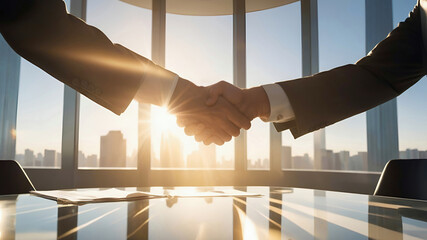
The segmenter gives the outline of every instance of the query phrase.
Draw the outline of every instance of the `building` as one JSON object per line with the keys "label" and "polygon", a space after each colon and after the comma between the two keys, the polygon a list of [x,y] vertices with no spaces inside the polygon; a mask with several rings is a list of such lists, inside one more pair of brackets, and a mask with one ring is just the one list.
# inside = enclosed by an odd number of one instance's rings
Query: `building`
{"label": "building", "polygon": [[292,165],[294,169],[312,169],[313,167],[313,165],[310,158],[308,154],[304,154],[304,156],[296,156],[292,157]]}
{"label": "building", "polygon": [[34,151],[33,151],[29,149],[25,149],[23,165],[26,166],[34,166],[35,164],[35,158]]}
{"label": "building", "polygon": [[407,149],[404,151],[400,151],[399,154],[399,158],[404,159],[419,159],[420,157],[420,153],[418,149]]}
{"label": "building", "polygon": [[187,167],[192,168],[213,168],[217,167],[216,160],[216,146],[213,144],[207,146],[201,143],[199,143],[198,149],[189,154],[187,158]]}
{"label": "building", "polygon": [[86,167],[94,168],[98,168],[99,167],[98,156],[95,154],[91,154],[93,155],[88,155],[86,158]]}
{"label": "building", "polygon": [[179,136],[170,131],[166,131],[162,133],[162,134],[160,146],[160,167],[163,168],[181,168],[185,167],[185,166],[182,149],[182,144],[180,140]]}
{"label": "building", "polygon": [[78,154],[78,167],[86,167],[86,159],[85,154],[81,151],[79,151]]}
{"label": "building", "polygon": [[56,151],[54,150],[49,150],[45,149],[44,154],[44,160],[42,165],[48,167],[54,167],[56,162]]}
{"label": "building", "polygon": [[44,157],[43,154],[39,153],[37,153],[37,157],[36,157],[34,162],[34,166],[43,166]]}
{"label": "building", "polygon": [[324,161],[325,161],[326,142],[325,135],[325,130],[324,128],[314,132],[313,136],[314,142],[314,165],[315,169],[325,169],[323,166],[325,165]]}
{"label": "building", "polygon": [[101,142],[100,147],[100,154],[99,167],[126,167],[126,139],[124,139],[121,131],[110,131],[107,135],[101,136],[100,141]]}
{"label": "building", "polygon": [[419,158],[422,159],[427,159],[427,151],[419,151]]}
{"label": "building", "polygon": [[322,170],[329,170],[334,169],[334,154],[332,150],[324,150],[323,152],[324,154],[322,156]]}
{"label": "building", "polygon": [[281,157],[282,159],[281,164],[282,162],[281,167],[283,169],[291,169],[293,168],[292,163],[292,148],[289,146],[282,146],[282,152]]}
{"label": "building", "polygon": [[349,151],[341,151],[337,153],[334,153],[334,169],[337,170],[349,170],[349,165],[350,155]]}
{"label": "building", "polygon": [[[399,158],[399,153],[397,111],[397,100],[395,98],[387,102],[367,111],[366,113],[367,125],[367,140],[369,171],[382,171],[385,165],[389,160]],[[392,1],[366,1],[365,9],[370,9],[365,13],[366,25],[366,38],[365,45],[367,54],[382,40],[389,34],[393,28],[393,24]],[[384,9],[390,9],[390,11],[384,11]]]}

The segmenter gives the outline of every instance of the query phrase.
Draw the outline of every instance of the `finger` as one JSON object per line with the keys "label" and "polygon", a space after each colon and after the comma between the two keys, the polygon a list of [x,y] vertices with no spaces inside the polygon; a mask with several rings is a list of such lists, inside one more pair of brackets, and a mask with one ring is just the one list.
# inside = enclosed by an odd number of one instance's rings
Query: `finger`
{"label": "finger", "polygon": [[[219,137],[215,136],[212,136],[208,138],[206,142],[204,140],[204,144],[209,145],[211,143],[213,143],[219,146],[223,145],[224,144],[224,140],[223,142]],[[206,144],[207,143],[209,144]]]}
{"label": "finger", "polygon": [[176,121],[177,125],[180,127],[185,127],[186,126],[185,122],[186,124],[186,119],[181,118],[177,118]]}
{"label": "finger", "polygon": [[249,119],[244,115],[236,109],[234,109],[230,111],[229,112],[227,115],[228,120],[230,120],[233,124],[239,128],[243,128],[243,129],[247,130],[251,127],[251,123]]}
{"label": "finger", "polygon": [[210,145],[212,142],[211,137],[210,137],[207,139],[203,140],[203,144],[206,145]]}
{"label": "finger", "polygon": [[222,96],[227,100],[234,105],[240,105],[243,98],[243,90],[227,82],[224,82],[222,88]]}
{"label": "finger", "polygon": [[210,87],[209,88],[209,94],[208,98],[206,102],[206,105],[211,106],[215,104],[217,102],[218,98],[222,93],[222,87],[220,85],[216,84]]}
{"label": "finger", "polygon": [[218,126],[220,126],[225,132],[226,133],[232,136],[236,137],[240,135],[240,128],[236,126],[230,121],[225,117],[225,120],[224,118],[220,118],[220,120],[218,120]]}
{"label": "finger", "polygon": [[231,135],[227,133],[223,130],[221,128],[215,129],[215,134],[212,134],[212,136],[214,136],[220,139],[224,142],[227,142],[231,140],[232,139],[232,135]]}
{"label": "finger", "polygon": [[198,143],[199,142],[206,140],[211,136],[212,136],[212,134],[210,130],[205,130],[203,131],[199,134],[195,135],[195,139]]}
{"label": "finger", "polygon": [[218,105],[222,105],[219,107],[224,111],[225,111],[227,119],[240,129],[241,128],[248,130],[251,126],[250,120],[235,107],[228,102],[220,98],[218,101]]}
{"label": "finger", "polygon": [[177,117],[177,118],[176,122],[179,127],[185,127],[191,125],[195,125],[199,123],[197,120],[186,117]]}
{"label": "finger", "polygon": [[185,134],[189,136],[193,136],[198,134],[202,132],[205,127],[205,125],[201,123],[197,123],[199,124],[194,124],[186,126],[184,130]]}

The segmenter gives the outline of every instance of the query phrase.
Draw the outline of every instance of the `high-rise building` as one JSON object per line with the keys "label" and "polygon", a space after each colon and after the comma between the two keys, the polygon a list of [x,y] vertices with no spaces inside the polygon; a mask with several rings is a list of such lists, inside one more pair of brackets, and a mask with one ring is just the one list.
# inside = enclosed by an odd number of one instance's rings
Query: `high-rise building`
{"label": "high-rise building", "polygon": [[94,155],[88,155],[86,158],[86,167],[96,168],[99,167],[98,158],[96,154],[92,154]]}
{"label": "high-rise building", "polygon": [[124,139],[121,131],[111,131],[106,135],[100,137],[100,158],[99,163],[100,167],[126,167],[126,139]]}
{"label": "high-rise building", "polygon": [[292,148],[289,146],[282,146],[282,152],[281,156],[282,160],[281,168],[284,169],[291,169],[293,168],[292,163]]}
{"label": "high-rise building", "polygon": [[311,160],[308,154],[304,154],[303,156],[296,156],[292,157],[292,165],[294,169],[312,169],[313,167],[313,163],[312,165]]}
{"label": "high-rise building", "polygon": [[36,157],[34,166],[43,166],[44,157],[42,153],[37,153],[37,157]]}
{"label": "high-rise building", "polygon": [[160,151],[160,166],[163,168],[181,168],[185,167],[185,166],[182,149],[182,145],[179,136],[170,131],[164,131],[162,134],[161,140]]}
{"label": "high-rise building", "polygon": [[35,156],[33,151],[29,149],[25,149],[24,160],[24,164],[22,165],[27,166],[34,166],[35,164]]}
{"label": "high-rise building", "polygon": [[[416,159],[420,158],[420,151],[417,149],[409,149],[409,148],[404,151],[400,151],[399,154],[399,158],[404,159]],[[423,153],[422,152],[421,150],[421,156]]]}
{"label": "high-rise building", "polygon": [[54,150],[49,150],[45,149],[44,154],[44,160],[42,166],[50,167],[54,167],[55,166],[56,158],[56,151]]}
{"label": "high-rise building", "polygon": [[0,36],[0,54],[1,58],[0,65],[0,134],[0,159],[15,159],[16,130],[17,108],[18,95],[20,72],[20,57],[11,49],[2,36]]}
{"label": "high-rise building", "polygon": [[325,129],[323,128],[324,129],[320,129],[313,134],[314,142],[314,165],[315,169],[325,169],[322,167],[326,164],[324,162],[325,160],[326,154],[325,152],[326,148]]}
{"label": "high-rise building", "polygon": [[406,151],[406,155],[408,159],[418,159],[419,157],[419,153],[418,149],[407,149]]}
{"label": "high-rise building", "polygon": [[364,171],[368,171],[368,153],[366,152],[358,152],[358,154],[350,157],[349,160],[349,170]]}
{"label": "high-rise building", "polygon": [[422,159],[427,159],[427,151],[419,151],[419,158]]}
{"label": "high-rise building", "polygon": [[[399,157],[398,140],[397,106],[397,102],[395,98],[366,112],[367,123],[367,137],[368,155],[369,171],[382,171],[385,165],[388,161]],[[380,41],[384,39],[393,28],[392,4],[392,0],[383,0],[381,1],[366,1],[365,13],[366,27],[366,53],[369,53]],[[384,9],[390,9],[390,11],[384,11]]]}
{"label": "high-rise building", "polygon": [[337,153],[334,153],[334,168],[332,169],[339,170],[349,170],[349,163],[350,155],[349,151],[341,151]]}
{"label": "high-rise building", "polygon": [[81,151],[79,151],[78,154],[78,167],[87,167],[86,164],[86,159],[85,154]]}
{"label": "high-rise building", "polygon": [[324,154],[322,156],[322,162],[321,169],[334,169],[334,154],[332,150],[327,150],[323,151]]}

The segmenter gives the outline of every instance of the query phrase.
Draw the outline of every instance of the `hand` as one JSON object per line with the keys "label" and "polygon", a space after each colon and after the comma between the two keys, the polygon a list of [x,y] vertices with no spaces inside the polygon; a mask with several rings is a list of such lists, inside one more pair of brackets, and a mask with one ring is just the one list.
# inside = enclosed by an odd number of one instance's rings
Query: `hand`
{"label": "hand", "polygon": [[270,106],[269,101],[267,95],[262,87],[258,87],[247,89],[241,89],[225,81],[221,81],[215,84],[214,84],[209,87],[209,97],[206,103],[209,107],[215,104],[220,96],[222,96],[227,100],[234,105],[251,120],[257,117],[263,118],[267,118],[270,114]]}
{"label": "hand", "polygon": [[[257,87],[249,89],[241,89],[225,81],[222,81],[208,87],[209,93],[209,97],[206,103],[209,106],[214,106],[221,97],[222,96],[236,107],[250,120],[251,120],[257,117],[263,118],[267,118],[270,114],[270,106],[269,102],[268,97],[262,87]],[[187,124],[185,127],[185,131],[187,135],[194,135],[197,140],[202,140],[205,142],[210,142],[214,140],[205,137],[210,134],[205,132],[206,131],[203,126],[199,123],[195,123],[193,124]]]}
{"label": "hand", "polygon": [[205,104],[209,96],[209,89],[205,87],[199,87],[184,79],[179,79],[173,95],[168,106],[170,112],[176,115],[178,126],[186,127],[185,131],[187,135],[191,135],[188,133],[197,133],[196,141],[202,141],[206,144],[214,143],[221,146],[224,142],[231,140],[232,136],[239,136],[241,128],[246,129],[250,129],[250,120],[230,103],[221,97],[217,98],[216,104],[209,106]]}

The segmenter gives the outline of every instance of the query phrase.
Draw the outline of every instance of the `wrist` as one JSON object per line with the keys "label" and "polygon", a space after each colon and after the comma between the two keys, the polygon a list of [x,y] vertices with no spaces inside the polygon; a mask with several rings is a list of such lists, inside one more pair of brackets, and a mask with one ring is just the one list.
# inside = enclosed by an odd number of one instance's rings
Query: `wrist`
{"label": "wrist", "polygon": [[203,95],[203,87],[198,86],[193,83],[192,82],[182,78],[179,78],[176,84],[175,90],[174,91],[167,106],[168,109],[170,113],[176,113],[181,111],[186,108],[186,103],[192,102],[189,100],[191,99],[198,98],[202,97],[201,94]]}
{"label": "wrist", "polygon": [[270,105],[268,97],[266,93],[262,87],[253,87],[255,88],[245,89],[246,102],[248,103],[246,107],[247,109],[251,109],[251,117],[254,118],[258,117],[263,118],[268,118],[270,115]]}

